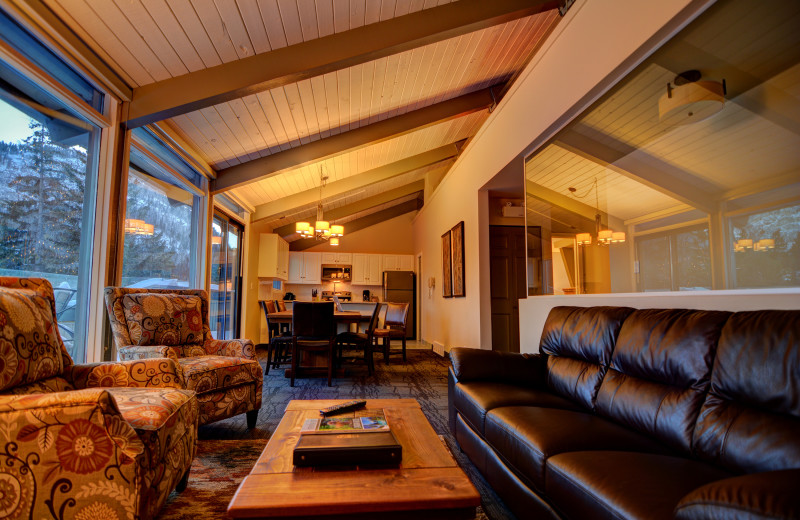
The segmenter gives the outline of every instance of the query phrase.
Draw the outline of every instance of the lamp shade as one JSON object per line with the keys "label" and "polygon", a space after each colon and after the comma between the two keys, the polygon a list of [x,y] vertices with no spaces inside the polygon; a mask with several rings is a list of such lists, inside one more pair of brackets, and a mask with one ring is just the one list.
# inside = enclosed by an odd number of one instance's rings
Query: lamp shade
{"label": "lamp shade", "polygon": [[580,233],[576,235],[576,240],[579,246],[580,245],[590,245],[592,242],[592,238],[590,233]]}
{"label": "lamp shade", "polygon": [[763,251],[771,250],[774,249],[775,245],[775,240],[773,239],[763,239],[758,241],[757,246],[758,250]]}
{"label": "lamp shade", "polygon": [[753,247],[753,240],[751,239],[740,239],[737,244],[737,246],[742,248],[745,249],[752,249]]}
{"label": "lamp shade", "polygon": [[614,243],[621,243],[625,242],[626,238],[626,236],[625,232],[614,232],[612,233],[611,242]]}
{"label": "lamp shade", "polygon": [[338,237],[332,237],[331,239],[330,237],[329,244],[332,246],[337,246],[339,245],[339,241]]}
{"label": "lamp shade", "polygon": [[724,105],[724,89],[722,83],[714,81],[696,81],[673,87],[671,91],[662,95],[658,101],[659,115],[659,120],[668,124],[681,125],[697,122],[707,118],[720,111]]}
{"label": "lamp shade", "polygon": [[304,234],[309,230],[310,226],[311,225],[307,222],[297,222],[295,226],[295,229],[297,233]]}
{"label": "lamp shade", "polygon": [[600,230],[598,233],[598,243],[605,244],[607,244],[611,242],[613,233],[611,230]]}
{"label": "lamp shade", "polygon": [[330,229],[330,225],[328,221],[317,220],[315,224],[315,228],[318,232],[323,231],[329,231]]}
{"label": "lamp shade", "polygon": [[342,225],[331,225],[330,229],[332,238],[333,237],[339,237],[343,236],[344,229]]}

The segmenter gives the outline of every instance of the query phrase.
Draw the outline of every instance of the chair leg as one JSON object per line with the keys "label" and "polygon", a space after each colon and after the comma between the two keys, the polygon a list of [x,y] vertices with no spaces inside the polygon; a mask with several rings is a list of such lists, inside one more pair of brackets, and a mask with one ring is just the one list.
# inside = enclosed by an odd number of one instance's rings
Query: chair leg
{"label": "chair leg", "polygon": [[186,471],[179,481],[176,486],[176,491],[180,493],[184,491],[187,487],[189,478],[190,470],[191,469],[187,469]]}
{"label": "chair leg", "polygon": [[333,369],[335,353],[334,348],[334,343],[331,339],[328,351],[328,379],[327,386],[330,387],[332,386],[332,381]]}
{"label": "chair leg", "polygon": [[372,376],[374,372],[374,367],[373,352],[372,345],[367,342],[364,347],[364,355],[367,363],[368,369],[368,375]]}
{"label": "chair leg", "polygon": [[290,382],[290,387],[293,387],[298,367],[297,359],[298,359],[297,345],[295,340],[293,340],[292,347],[291,371]]}
{"label": "chair leg", "polygon": [[406,362],[406,340],[405,335],[402,339],[402,351],[403,361]]}
{"label": "chair leg", "polygon": [[275,347],[271,339],[267,346],[267,360],[264,372],[265,376],[269,374],[270,366],[272,362],[272,358]]}
{"label": "chair leg", "polygon": [[257,421],[259,409],[255,409],[257,410],[253,410],[246,412],[247,428],[251,430],[255,428]]}
{"label": "chair leg", "polygon": [[387,365],[390,363],[389,356],[391,344],[390,343],[391,340],[387,337],[386,337],[384,338],[383,339],[383,350],[384,360]]}

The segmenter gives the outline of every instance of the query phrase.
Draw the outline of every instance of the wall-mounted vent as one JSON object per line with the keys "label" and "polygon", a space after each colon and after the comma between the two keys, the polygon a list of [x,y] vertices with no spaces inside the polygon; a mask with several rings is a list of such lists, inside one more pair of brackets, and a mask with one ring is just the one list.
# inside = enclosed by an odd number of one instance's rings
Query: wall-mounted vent
{"label": "wall-mounted vent", "polygon": [[434,352],[443,357],[445,352],[443,343],[434,341],[432,345],[433,349]]}

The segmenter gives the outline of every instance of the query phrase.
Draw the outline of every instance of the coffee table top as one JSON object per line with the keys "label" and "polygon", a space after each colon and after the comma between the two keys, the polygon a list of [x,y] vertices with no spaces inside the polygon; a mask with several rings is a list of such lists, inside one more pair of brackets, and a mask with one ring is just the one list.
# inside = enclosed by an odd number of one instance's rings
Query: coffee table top
{"label": "coffee table top", "polygon": [[289,402],[283,418],[251,472],[240,485],[228,508],[229,515],[235,518],[347,515],[357,513],[404,511],[422,511],[473,508],[480,504],[480,495],[450,454],[423,414],[417,401],[413,399],[376,399],[367,401],[367,409],[383,409],[393,433],[403,448],[402,464],[398,467],[295,468],[292,462],[292,451],[299,437],[300,427],[306,418],[319,417],[318,409],[338,403],[343,400],[294,400]]}

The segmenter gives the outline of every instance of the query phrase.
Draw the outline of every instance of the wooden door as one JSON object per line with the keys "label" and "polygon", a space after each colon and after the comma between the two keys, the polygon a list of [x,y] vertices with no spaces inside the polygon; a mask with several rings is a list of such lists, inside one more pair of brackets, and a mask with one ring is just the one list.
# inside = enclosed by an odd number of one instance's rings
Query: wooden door
{"label": "wooden door", "polygon": [[492,349],[507,352],[520,352],[519,323],[519,299],[526,297],[525,243],[525,231],[524,227],[500,226],[490,226],[490,270],[492,333]]}

